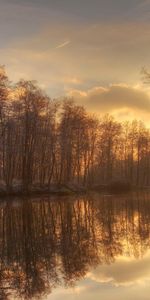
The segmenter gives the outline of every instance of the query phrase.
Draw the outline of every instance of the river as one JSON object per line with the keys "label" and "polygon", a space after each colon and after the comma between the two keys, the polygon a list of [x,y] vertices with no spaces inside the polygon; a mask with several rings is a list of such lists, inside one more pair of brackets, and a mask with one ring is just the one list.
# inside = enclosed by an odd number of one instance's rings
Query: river
{"label": "river", "polygon": [[116,195],[92,193],[87,195],[69,196],[65,197],[47,196],[30,198],[26,198],[5,199],[0,201],[0,299],[11,299],[74,300],[136,300],[149,300],[150,288],[150,193],[146,192],[136,192],[120,195]]}

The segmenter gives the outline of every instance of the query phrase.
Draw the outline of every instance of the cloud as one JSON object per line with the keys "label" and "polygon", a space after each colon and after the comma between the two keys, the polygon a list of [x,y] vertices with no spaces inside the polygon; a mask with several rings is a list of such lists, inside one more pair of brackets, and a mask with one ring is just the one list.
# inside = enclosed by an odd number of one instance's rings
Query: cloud
{"label": "cloud", "polygon": [[[93,111],[98,109],[102,112],[107,110],[122,116],[128,116],[141,105],[141,111],[143,115],[143,107],[149,111],[148,101],[144,99],[148,97],[144,91],[132,88],[140,79],[140,68],[145,65],[148,68],[150,64],[150,58],[149,54],[150,42],[149,36],[150,28],[149,22],[111,22],[86,23],[63,22],[60,19],[58,23],[52,19],[51,22],[40,26],[44,19],[46,13],[46,8],[42,8],[42,18],[41,22],[37,28],[37,33],[34,28],[29,34],[30,27],[33,29],[32,23],[31,12],[33,12],[33,6],[27,7],[25,12],[29,14],[27,36],[20,30],[19,19],[15,20],[15,16],[11,21],[13,25],[8,27],[14,29],[13,23],[17,22],[18,35],[13,36],[13,39],[8,39],[7,44],[3,42],[3,48],[0,49],[0,64],[5,64],[7,68],[10,79],[16,81],[23,77],[26,79],[35,79],[41,84],[52,97],[64,96],[68,90],[73,90],[75,86],[78,91],[83,94],[88,94],[85,99],[91,98],[93,101],[85,105]],[[38,19],[39,11],[38,6],[33,17]],[[96,97],[101,91],[101,105]],[[119,83],[124,81],[127,86],[120,86],[119,92]],[[111,83],[114,84],[111,88],[103,88],[103,86],[107,86]],[[17,9],[17,19],[20,15],[20,8]],[[127,106],[123,105],[123,102],[127,102]],[[82,101],[83,97],[77,97]],[[3,33],[7,32],[4,27]],[[8,36],[12,36],[10,31]],[[8,20],[9,14],[6,14]],[[64,41],[59,44],[58,41]],[[115,83],[118,85],[115,89]],[[71,47],[67,46],[71,43]],[[140,103],[144,100],[144,104]],[[64,51],[57,51],[62,49]],[[78,96],[79,92],[76,92]]]}
{"label": "cloud", "polygon": [[150,114],[150,97],[148,93],[141,88],[134,87],[123,84],[114,84],[107,87],[101,87],[103,86],[94,87],[86,91],[82,91],[75,89],[68,91],[68,95],[74,98],[75,102],[86,107],[90,111],[98,113],[112,113],[122,119],[128,117],[134,118],[137,116],[143,118],[143,114]]}
{"label": "cloud", "polygon": [[[3,43],[3,48],[0,49],[0,63],[7,65],[10,76],[15,80],[20,78],[20,73],[25,74],[25,78],[34,79],[38,80],[42,84],[48,87],[48,91],[53,96],[64,95],[67,88],[71,87],[71,80],[68,87],[67,82],[62,78],[79,78],[77,88],[83,90],[93,86],[107,85],[113,83],[125,82],[129,85],[134,85],[140,78],[140,70],[143,65],[148,67],[150,63],[149,51],[150,43],[149,37],[150,25],[145,23],[98,23],[88,24],[60,23],[56,23],[53,21],[37,31],[37,33],[28,34],[28,37],[17,35],[11,41],[9,38],[9,46]],[[56,51],[56,47],[59,50],[63,49],[63,51]],[[71,43],[72,47],[66,47]],[[58,41],[65,41],[59,44]],[[72,81],[72,89],[74,84]]]}

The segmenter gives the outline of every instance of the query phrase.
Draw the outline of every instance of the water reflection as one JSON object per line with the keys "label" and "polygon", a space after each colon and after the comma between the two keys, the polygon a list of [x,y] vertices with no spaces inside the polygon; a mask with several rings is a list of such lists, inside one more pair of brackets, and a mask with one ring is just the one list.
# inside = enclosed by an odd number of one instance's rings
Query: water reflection
{"label": "water reflection", "polygon": [[41,199],[20,199],[13,201],[8,200],[1,202],[0,211],[0,299],[11,299],[12,297],[22,299],[29,299],[38,297],[41,299],[44,294],[49,294],[54,288],[62,285],[71,286],[86,275],[93,267],[99,266],[99,268],[112,263],[120,256],[128,257],[133,256],[136,258],[143,256],[150,247],[150,195],[145,193],[120,196],[101,196],[97,194],[93,194],[85,197],[71,198],[49,198],[44,197]]}

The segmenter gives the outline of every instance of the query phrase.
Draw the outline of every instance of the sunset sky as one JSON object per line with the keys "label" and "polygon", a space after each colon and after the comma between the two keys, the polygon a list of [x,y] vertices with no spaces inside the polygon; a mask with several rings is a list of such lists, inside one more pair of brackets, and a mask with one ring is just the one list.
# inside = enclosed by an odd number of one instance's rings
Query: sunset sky
{"label": "sunset sky", "polygon": [[0,0],[0,64],[5,64],[9,76],[12,81],[16,81],[21,78],[37,80],[40,86],[45,89],[51,97],[57,97],[65,95],[73,96],[77,103],[84,104],[90,111],[98,113],[104,113],[108,112],[113,114],[118,118],[122,120],[136,117],[148,122],[150,109],[150,88],[142,83],[141,68],[144,66],[150,70],[150,0],[54,0]]}

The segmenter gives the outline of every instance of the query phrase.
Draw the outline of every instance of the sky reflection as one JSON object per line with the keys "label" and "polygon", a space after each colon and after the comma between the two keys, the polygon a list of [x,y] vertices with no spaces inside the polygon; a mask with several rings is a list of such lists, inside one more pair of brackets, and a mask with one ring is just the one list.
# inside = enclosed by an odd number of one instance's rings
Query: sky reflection
{"label": "sky reflection", "polygon": [[108,265],[99,266],[95,269],[91,270],[86,276],[86,278],[80,281],[75,287],[71,288],[59,288],[53,292],[53,294],[45,298],[46,299],[57,300],[61,298],[63,300],[85,299],[90,300],[94,299],[96,300],[100,299],[107,300],[132,300],[136,299],[141,300],[149,300],[150,288],[150,251],[148,251],[146,255],[142,258],[136,259],[133,257],[120,257],[116,259],[115,263]]}

